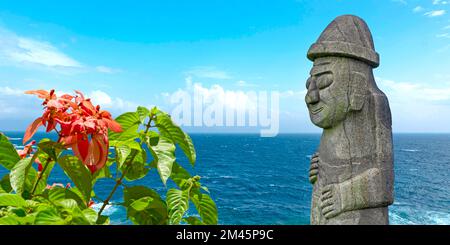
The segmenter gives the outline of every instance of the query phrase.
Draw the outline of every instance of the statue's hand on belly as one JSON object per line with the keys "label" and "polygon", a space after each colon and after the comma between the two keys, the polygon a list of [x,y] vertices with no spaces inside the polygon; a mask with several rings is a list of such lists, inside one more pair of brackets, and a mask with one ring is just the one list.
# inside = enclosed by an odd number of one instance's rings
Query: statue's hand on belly
{"label": "statue's hand on belly", "polygon": [[315,153],[312,157],[311,159],[309,173],[309,180],[311,184],[313,184],[317,181],[318,173],[319,155],[318,153]]}
{"label": "statue's hand on belly", "polygon": [[327,219],[333,218],[342,212],[342,208],[340,194],[340,189],[338,184],[333,184],[325,186],[324,186],[321,191],[320,202],[320,209],[321,211],[323,216]]}

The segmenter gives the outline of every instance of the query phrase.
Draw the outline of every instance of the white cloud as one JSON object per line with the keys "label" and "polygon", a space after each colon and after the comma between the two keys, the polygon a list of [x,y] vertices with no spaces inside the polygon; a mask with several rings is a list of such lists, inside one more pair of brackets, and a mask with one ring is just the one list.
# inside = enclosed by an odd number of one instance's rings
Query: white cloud
{"label": "white cloud", "polygon": [[88,99],[89,97],[95,105],[99,105],[104,109],[113,109],[119,111],[119,112],[132,111],[136,110],[138,104],[123,99],[118,97],[112,97],[105,92],[100,90],[96,90],[87,94]]}
{"label": "white cloud", "polygon": [[9,96],[13,95],[14,96],[20,96],[24,94],[24,91],[19,89],[14,89],[7,86],[5,87],[0,87],[0,95],[4,95]]}
{"label": "white cloud", "polygon": [[50,67],[57,67],[78,68],[82,66],[79,62],[70,57],[59,50],[54,46],[47,42],[19,36],[8,30],[0,27],[0,59],[4,62],[19,64],[35,64]]}
{"label": "white cloud", "polygon": [[442,82],[443,86],[418,83],[402,82],[398,82],[386,79],[376,78],[378,84],[380,88],[388,97],[392,115],[394,132],[449,132],[450,116],[450,83],[446,83]]}
{"label": "white cloud", "polygon": [[424,8],[420,6],[416,6],[413,10],[413,12],[417,13],[420,12],[424,11]]}
{"label": "white cloud", "polygon": [[256,84],[250,83],[243,80],[240,80],[236,82],[236,85],[240,87],[258,87],[258,85]]}
{"label": "white cloud", "polygon": [[206,78],[219,79],[223,80],[232,78],[227,72],[223,71],[211,66],[198,66],[200,67],[195,67],[190,70],[186,72],[186,75],[191,76],[202,78]]}
{"label": "white cloud", "polygon": [[120,73],[122,71],[119,69],[113,68],[105,66],[98,66],[94,69],[97,69],[95,70],[101,73],[105,73],[110,74]]}
{"label": "white cloud", "polygon": [[433,10],[435,11],[430,11],[425,13],[424,15],[430,17],[435,17],[444,15],[447,12],[444,10]]}
{"label": "white cloud", "polygon": [[400,3],[404,5],[408,4],[407,3],[406,0],[391,0],[394,2]]}
{"label": "white cloud", "polygon": [[449,3],[450,3],[449,1],[441,0],[433,0],[433,5],[441,5],[439,4],[444,5],[445,5]]}
{"label": "white cloud", "polygon": [[450,102],[450,86],[446,87],[436,87],[425,84],[420,84],[405,82],[397,82],[377,77],[376,79],[382,90],[389,94],[389,98],[396,101],[405,101],[409,103],[410,101],[427,103],[434,102]]}
{"label": "white cloud", "polygon": [[449,25],[447,26],[446,26],[442,29],[445,29],[443,30],[450,29],[450,25]]}
{"label": "white cloud", "polygon": [[[35,95],[24,95],[24,90],[5,86],[0,88],[0,119],[5,118],[17,119],[18,118],[26,118],[32,115],[35,116],[42,112],[41,104]],[[136,103],[117,97],[112,97],[105,92],[100,90],[95,90],[85,94],[86,97],[91,99],[94,105],[100,105],[102,109],[106,109],[115,115],[128,111],[135,111],[138,105]],[[59,96],[63,94],[73,94],[73,92],[61,91],[56,91],[57,95]]]}
{"label": "white cloud", "polygon": [[450,33],[442,33],[444,34],[440,34],[436,35],[436,37],[441,38],[450,38]]}
{"label": "white cloud", "polygon": [[305,88],[304,90],[298,91],[289,90],[281,92],[280,94],[280,98],[301,98],[303,100],[307,92],[307,91]]}
{"label": "white cloud", "polygon": [[[173,96],[179,97],[184,94],[193,94],[194,92],[200,95],[204,99],[206,103],[213,101],[219,101],[224,104],[225,107],[236,108],[242,106],[249,105],[253,108],[256,108],[256,101],[255,101],[247,95],[249,92],[253,92],[257,93],[264,90],[253,91],[255,90],[232,90],[226,89],[222,86],[218,84],[212,84],[209,88],[202,85],[202,83],[197,82],[193,82],[192,77],[187,77],[185,81],[186,85],[185,89],[179,89],[176,91],[171,93],[165,92],[161,93],[162,97],[169,99]],[[293,97],[300,98],[302,101],[307,91],[306,89],[299,91],[290,90],[282,91],[266,91],[269,92],[278,92],[281,99],[282,98],[289,98]]]}

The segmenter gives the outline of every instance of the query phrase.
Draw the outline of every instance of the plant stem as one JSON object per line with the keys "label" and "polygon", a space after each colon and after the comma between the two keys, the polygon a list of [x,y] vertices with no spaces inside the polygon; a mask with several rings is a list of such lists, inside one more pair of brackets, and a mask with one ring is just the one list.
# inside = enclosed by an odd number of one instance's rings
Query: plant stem
{"label": "plant stem", "polygon": [[[103,203],[103,204],[98,213],[98,217],[102,216],[101,215],[101,214],[109,203],[110,200],[117,189],[122,183],[122,182],[132,163],[137,154],[137,152],[135,152],[130,160],[126,163],[126,167],[122,173],[120,177],[116,182],[113,188],[107,198]],[[145,133],[143,134],[147,134],[151,126],[150,124],[152,120],[153,116],[151,115],[149,120],[147,124],[146,125]],[[140,144],[141,146],[143,143],[143,141],[141,141]]]}
{"label": "plant stem", "polygon": [[[38,184],[42,178],[49,164],[52,159],[50,156],[46,159],[45,165],[43,167],[42,171],[38,173],[38,178],[34,186],[33,187],[31,194],[32,197],[37,188]],[[57,143],[60,143],[61,139],[61,136],[58,130],[55,127],[55,130],[58,134],[58,138]],[[56,159],[55,160],[56,162]]]}
{"label": "plant stem", "polygon": [[38,178],[35,184],[34,185],[33,189],[32,190],[31,195],[32,197],[37,188],[38,184],[42,178],[51,160],[51,157],[49,157],[46,159],[45,166],[44,164],[43,168],[41,172],[39,172]]}

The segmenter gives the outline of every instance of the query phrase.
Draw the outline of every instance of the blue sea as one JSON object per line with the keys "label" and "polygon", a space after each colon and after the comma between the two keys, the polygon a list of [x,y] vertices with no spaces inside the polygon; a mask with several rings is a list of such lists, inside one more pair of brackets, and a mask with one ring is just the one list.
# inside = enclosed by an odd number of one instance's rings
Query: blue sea
{"label": "blue sea", "polygon": [[[192,173],[202,176],[201,182],[208,187],[218,207],[219,224],[309,224],[311,186],[308,181],[309,159],[319,145],[320,134],[283,134],[273,138],[262,138],[258,135],[246,134],[193,134],[192,136],[197,152],[197,162],[194,168],[190,167],[181,151],[177,153],[178,161]],[[395,184],[395,203],[389,208],[390,224],[450,224],[450,134],[394,134]],[[135,184],[152,186],[163,195],[166,191],[156,172],[152,170],[147,177],[136,182]],[[113,224],[129,224],[125,217],[125,209],[111,204],[105,211],[111,218]],[[95,191],[100,198],[105,198],[114,184],[113,180],[101,180],[96,184]],[[23,132],[4,132],[19,149]],[[55,168],[51,182],[68,182],[61,169]],[[113,199],[116,204],[121,201],[122,193],[120,189]],[[36,140],[49,136],[39,132],[35,137]],[[1,169],[0,174],[4,174],[5,170]],[[100,203],[94,206],[99,209]]]}

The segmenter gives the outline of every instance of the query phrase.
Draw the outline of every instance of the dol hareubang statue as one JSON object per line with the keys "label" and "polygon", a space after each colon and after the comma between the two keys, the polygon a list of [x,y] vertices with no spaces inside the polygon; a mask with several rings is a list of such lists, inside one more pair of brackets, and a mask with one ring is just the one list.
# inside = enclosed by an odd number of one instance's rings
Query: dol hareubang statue
{"label": "dol hareubang statue", "polygon": [[305,98],[312,123],[323,129],[319,150],[312,156],[309,178],[313,186],[311,213],[311,224],[388,224],[388,206],[393,203],[393,155],[392,146],[391,115],[387,97],[376,85],[372,70],[379,65],[379,55],[375,52],[372,36],[365,22],[357,16],[345,15],[337,18],[329,24],[309,50],[307,56],[314,64],[306,84],[308,91]]}

